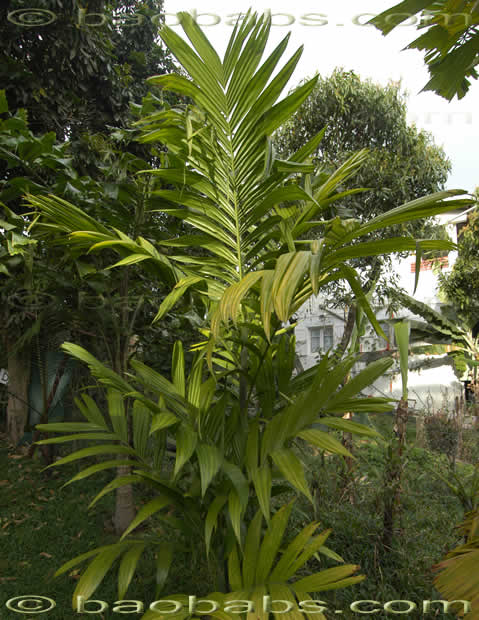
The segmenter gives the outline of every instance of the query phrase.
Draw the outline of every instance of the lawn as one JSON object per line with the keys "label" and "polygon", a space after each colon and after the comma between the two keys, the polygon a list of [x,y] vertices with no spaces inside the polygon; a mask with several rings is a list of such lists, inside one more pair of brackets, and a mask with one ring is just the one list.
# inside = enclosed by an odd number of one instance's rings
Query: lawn
{"label": "lawn", "polygon": [[[329,610],[343,610],[342,618],[358,618],[348,609],[352,601],[369,599],[380,601],[407,600],[421,604],[422,600],[441,598],[433,589],[431,569],[459,539],[453,528],[462,518],[462,509],[458,501],[441,482],[427,472],[427,467],[436,468],[446,460],[438,454],[409,445],[403,488],[402,516],[392,550],[386,554],[380,544],[382,521],[382,479],[384,468],[384,452],[375,442],[362,440],[355,444],[356,461],[353,469],[354,505],[350,503],[345,492],[341,461],[337,458],[306,455],[310,481],[315,491],[315,508],[299,499],[288,540],[308,522],[318,518],[322,529],[333,528],[327,545],[348,563],[360,564],[366,580],[349,588],[321,594],[318,598],[327,602]],[[73,464],[42,472],[42,463],[12,450],[2,437],[0,441],[0,603],[2,620],[12,620],[19,617],[18,613],[6,609],[5,604],[10,598],[22,595],[41,595],[55,600],[56,608],[41,617],[58,620],[72,617],[71,597],[83,565],[73,568],[54,580],[53,573],[66,561],[95,547],[115,542],[110,520],[114,505],[114,494],[108,494],[89,512],[88,503],[112,476],[106,473],[61,488],[80,468]],[[213,590],[212,572],[187,548],[175,558],[163,595],[181,592],[201,596]],[[124,598],[140,600],[147,604],[154,600],[155,576],[153,568],[154,552],[150,551],[143,566]],[[115,568],[91,598],[112,602],[118,599]],[[158,521],[139,536],[164,537],[171,536]],[[337,562],[321,554],[321,568],[335,566]],[[95,616],[106,619],[122,617],[117,613],[107,612]],[[136,500],[139,507],[148,497],[138,489]],[[374,618],[390,618],[391,614],[380,612]],[[383,419],[381,429],[387,431],[389,422]],[[318,560],[312,560],[311,571],[318,568]],[[75,618],[94,615],[75,614]],[[459,471],[467,465],[458,463]],[[442,619],[456,616],[443,614]],[[337,617],[332,611],[327,618]],[[414,612],[409,617],[421,617]]]}

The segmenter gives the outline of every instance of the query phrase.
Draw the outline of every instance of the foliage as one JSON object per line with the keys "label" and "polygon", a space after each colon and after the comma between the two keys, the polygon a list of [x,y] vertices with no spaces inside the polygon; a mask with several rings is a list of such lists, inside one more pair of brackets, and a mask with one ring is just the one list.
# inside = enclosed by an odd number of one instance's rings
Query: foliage
{"label": "foliage", "polygon": [[[351,194],[332,206],[332,214],[344,211],[365,221],[386,212],[396,205],[425,195],[443,188],[451,166],[442,149],[434,143],[431,135],[406,124],[406,95],[400,90],[400,84],[390,83],[385,87],[368,80],[361,80],[354,72],[337,69],[328,77],[320,77],[310,95],[290,120],[282,126],[275,136],[275,145],[281,155],[289,155],[324,127],[324,136],[313,154],[325,169],[342,164],[354,152],[367,147],[369,154],[352,182],[345,183],[344,188],[349,189],[355,183],[369,190],[365,193]],[[382,236],[390,236],[406,230],[416,233],[424,229],[424,221],[404,224],[381,231]]]}
{"label": "foliage", "polygon": [[445,350],[445,345],[453,345],[453,350],[448,353],[448,361],[451,362],[459,379],[463,376],[465,371],[469,369],[476,370],[479,359],[479,349],[477,333],[475,337],[472,330],[468,328],[467,323],[456,310],[453,304],[442,304],[440,311],[435,310],[424,303],[400,291],[392,291],[392,295],[396,301],[424,320],[420,321],[416,319],[411,320],[411,339],[414,346],[411,350],[423,353],[435,353],[440,345]]}
{"label": "foliage", "polygon": [[457,2],[453,0],[441,0],[433,2],[429,0],[405,0],[385,11],[368,22],[375,25],[385,36],[403,22],[420,13],[420,19],[416,29],[427,30],[405,48],[425,50],[425,59],[431,78],[423,90],[431,90],[450,101],[456,96],[461,100],[470,88],[470,78],[478,79],[476,67],[478,63],[479,37],[477,26],[479,22],[479,4],[473,1]]}
{"label": "foliage", "polygon": [[[21,197],[27,192],[36,196],[54,194],[62,199],[74,199],[77,205],[85,210],[82,226],[93,216],[100,229],[107,232],[117,226],[134,235],[145,230],[152,238],[165,236],[168,222],[152,209],[159,202],[150,194],[151,181],[146,175],[135,177],[136,172],[149,164],[133,154],[117,147],[113,139],[100,138],[90,143],[90,170],[93,176],[80,175],[73,164],[72,147],[70,142],[57,143],[53,133],[35,136],[31,130],[24,109],[11,114],[4,105],[5,118],[0,123],[0,158],[8,167],[7,173],[0,183],[0,199],[3,203],[3,216],[1,220],[0,273],[10,277],[1,279],[0,293],[4,311],[10,303],[15,309],[3,322],[4,329],[18,323],[18,331],[25,333],[25,322],[31,325],[32,318],[62,313],[64,325],[77,328],[87,337],[92,324],[105,333],[103,339],[111,341],[115,318],[121,304],[118,286],[120,278],[105,269],[108,259],[86,254],[87,248],[71,248],[66,244],[58,242],[58,231],[71,232],[73,219],[66,217],[54,236],[47,236],[44,229],[30,227],[33,220],[20,205]],[[147,279],[133,267],[129,290],[130,302],[135,304],[130,313],[136,312],[136,334],[139,338],[138,346],[149,344],[148,350],[164,368],[170,347],[152,346],[151,326],[154,310],[165,294],[160,284],[153,292]],[[191,324],[199,325],[197,317],[193,311],[189,320],[174,315],[169,318],[170,329],[162,332],[165,341],[175,340],[175,330],[192,331]],[[108,354],[99,347],[96,352],[103,358]],[[147,110],[154,96],[144,103],[143,109]],[[107,303],[113,308],[111,312],[104,311]],[[92,342],[98,343],[98,330]],[[55,299],[59,308],[53,310]],[[52,330],[59,329],[50,322]],[[32,297],[31,307],[27,300]],[[15,215],[20,210],[24,215]]]}
{"label": "foliage", "polygon": [[462,444],[461,448],[460,459],[467,463],[474,464],[479,462],[479,450],[478,433],[477,429],[472,428],[468,429],[464,429],[463,432]]}
{"label": "foliage", "polygon": [[435,580],[435,586],[445,598],[461,599],[470,601],[471,611],[468,615],[471,620],[477,620],[479,616],[477,609],[479,601],[479,585],[477,567],[479,560],[479,511],[475,509],[467,514],[458,528],[465,538],[465,543],[454,548],[436,568],[440,571]]}
{"label": "foliage", "polygon": [[[368,578],[353,588],[322,594],[319,598],[328,602],[328,610],[342,609],[346,610],[353,600],[372,600],[379,601],[404,600],[418,601],[444,598],[434,590],[430,568],[444,554],[444,548],[454,546],[457,540],[452,524],[461,518],[461,509],[455,497],[445,490],[442,482],[428,474],[424,475],[425,467],[436,468],[440,459],[436,454],[413,447],[414,423],[410,422],[408,430],[411,440],[404,455],[404,470],[402,486],[402,510],[397,524],[400,535],[393,539],[390,552],[382,554],[383,508],[384,495],[382,487],[388,456],[379,442],[356,438],[354,452],[357,459],[353,481],[356,491],[356,501],[354,506],[343,500],[338,478],[338,466],[334,459],[326,458],[322,466],[318,458],[311,456],[309,460],[310,476],[317,484],[317,507],[316,518],[333,531],[327,543],[348,562],[361,556],[361,568]],[[371,416],[385,437],[391,435],[394,420],[393,416]],[[313,511],[304,501],[300,507],[308,516]],[[457,616],[451,613],[439,616],[452,619]],[[387,614],[379,612],[375,616],[385,618]],[[440,605],[432,605],[432,610],[440,609]],[[331,561],[326,560],[326,566],[331,565]],[[379,604],[372,609],[381,609]],[[454,595],[450,600],[460,598]]]}
{"label": "foliage", "polygon": [[[52,191],[67,198],[82,196],[91,192],[91,179],[81,178],[73,167],[71,148],[67,142],[58,143],[54,132],[34,135],[28,121],[28,115],[25,109],[19,109],[13,114],[5,95],[5,90],[0,90],[0,113],[0,200],[19,216],[25,215],[25,209],[21,202],[21,197],[28,192],[35,194]],[[23,219],[23,226],[19,224],[22,220],[17,220],[17,234],[28,227],[29,222]]]}
{"label": "foliage", "polygon": [[[223,62],[189,14],[181,13],[181,24],[193,47],[166,26],[160,35],[190,76],[168,75],[151,78],[154,83],[193,100],[194,104],[152,112],[140,122],[143,143],[162,141],[168,148],[160,169],[145,172],[161,183],[150,194],[163,202],[161,210],[182,220],[192,232],[157,242],[101,224],[72,204],[54,197],[29,197],[44,227],[62,235],[75,227],[68,237],[70,248],[115,250],[121,258],[112,267],[124,269],[141,262],[175,286],[160,306],[156,319],[164,317],[187,292],[204,304],[207,327],[200,330],[204,340],[193,347],[195,353],[191,369],[186,370],[184,346],[178,341],[173,348],[171,380],[137,359],[130,360],[130,373],[117,373],[79,345],[65,342],[63,349],[86,364],[108,395],[108,415],[89,398],[76,401],[87,422],[38,426],[39,430],[70,433],[40,442],[59,443],[78,439],[102,442],[75,452],[55,463],[59,466],[95,455],[119,455],[134,467],[131,474],[113,480],[93,500],[92,505],[109,492],[131,483],[148,485],[155,497],[143,506],[118,544],[91,550],[63,565],[59,573],[90,559],[73,595],[91,595],[120,555],[119,594],[125,594],[147,544],[159,548],[157,596],[161,593],[174,551],[159,537],[141,537],[133,531],[154,515],[173,526],[192,548],[200,549],[217,569],[216,601],[226,592],[241,590],[247,600],[294,589],[296,597],[361,581],[354,563],[318,572],[288,586],[289,580],[316,551],[323,552],[324,534],[312,539],[317,523],[306,526],[273,567],[291,508],[274,508],[291,491],[312,501],[304,465],[293,448],[305,442],[327,452],[350,456],[339,441],[316,425],[370,436],[370,428],[341,419],[344,412],[387,411],[392,407],[388,398],[362,398],[361,391],[383,373],[393,361],[379,359],[344,384],[357,356],[347,356],[338,363],[325,356],[317,366],[293,377],[295,344],[290,319],[303,302],[332,280],[347,279],[367,317],[384,337],[354,270],[345,263],[355,257],[416,248],[416,241],[405,236],[381,241],[362,241],[370,232],[471,203],[456,197],[459,191],[435,193],[398,207],[367,222],[324,215],[331,204],[343,197],[342,183],[357,171],[366,154],[355,154],[329,175],[316,176],[310,159],[323,135],[316,136],[285,161],[275,158],[270,135],[293,114],[314,88],[315,78],[278,102],[300,56],[299,49],[274,77],[273,72],[285,51],[287,36],[260,65],[271,27],[271,17],[249,15],[234,28]],[[321,240],[307,241],[300,238],[318,224],[323,232]],[[444,248],[444,241],[420,241],[426,249]],[[132,405],[132,441],[124,410]],[[75,478],[88,477],[100,470],[89,467]],[[202,248],[204,256],[191,255],[190,246]],[[101,465],[104,469],[117,467],[117,458]]]}
{"label": "foliage", "polygon": [[[328,77],[319,77],[314,89],[292,118],[276,132],[274,144],[281,156],[290,155],[319,131],[324,129],[324,136],[313,153],[324,174],[339,166],[355,152],[367,148],[367,156],[355,177],[343,180],[342,189],[349,190],[360,186],[368,191],[350,194],[333,203],[327,211],[328,216],[354,217],[364,221],[389,211],[397,205],[443,189],[451,166],[442,148],[435,144],[431,135],[408,125],[406,117],[406,97],[399,84],[391,83],[384,87],[369,80],[362,80],[354,72],[337,69]],[[391,265],[389,256],[356,259],[353,265],[362,271],[366,290],[374,283],[376,297],[384,296],[386,282],[394,286],[394,273],[389,269],[386,277],[385,268]],[[440,228],[430,219],[409,222],[374,231],[371,238],[386,238],[406,233],[419,238],[443,238]],[[330,297],[337,300],[339,295],[337,282]],[[321,235],[321,231],[312,230],[308,238]],[[341,298],[347,298],[347,292],[343,287]]]}
{"label": "foliage", "polygon": [[[406,306],[426,320],[428,324],[416,325],[418,337],[427,342],[440,342],[454,344],[456,350],[451,353],[457,373],[461,379],[465,369],[472,369],[473,376],[477,376],[477,368],[479,360],[477,323],[477,316],[473,309],[475,304],[473,287],[475,280],[471,275],[474,270],[474,258],[473,249],[477,244],[474,233],[466,226],[467,236],[462,235],[459,240],[459,256],[451,274],[442,277],[442,289],[447,295],[450,305],[444,305],[439,313],[409,298],[404,300]],[[477,530],[474,534],[474,523],[477,523],[477,503],[478,475],[476,467],[472,476],[468,479],[464,479],[453,471],[441,478],[462,503],[464,510],[475,510],[466,519],[461,528],[466,537],[466,543],[453,549],[437,567],[440,571],[434,583],[445,599],[452,594],[455,599],[463,599],[471,601],[473,610],[469,617],[475,617],[474,606],[479,590],[477,579],[471,577],[476,571],[478,559]],[[450,465],[454,465],[460,430],[457,425],[457,421],[444,414],[425,418],[426,435],[431,448],[447,455]],[[476,224],[476,214],[472,218],[472,229]]]}
{"label": "foliage", "polygon": [[425,417],[425,422],[426,438],[431,449],[439,453],[446,455],[450,463],[453,463],[457,452],[457,446],[459,431],[457,422],[454,418],[450,418],[447,414],[443,413]]}
{"label": "foliage", "polygon": [[436,469],[430,470],[433,475],[437,475],[460,501],[465,512],[469,512],[475,510],[479,507],[479,465],[476,464],[472,471],[467,474],[459,475],[457,472],[449,470],[448,475],[443,475]]}
{"label": "foliage", "polygon": [[[26,27],[17,23],[21,18],[13,13],[25,8],[19,0],[6,0],[0,9],[0,36],[2,43],[0,62],[0,82],[4,85],[11,110],[15,113],[20,108],[26,108],[35,135],[53,131],[61,141],[67,137],[78,139],[84,133],[104,132],[106,125],[125,127],[128,122],[130,102],[139,102],[146,92],[144,79],[150,74],[173,70],[173,66],[168,54],[155,40],[159,24],[162,18],[162,0],[124,0],[120,3],[101,0],[89,1],[87,9],[76,0],[50,0],[42,5],[42,10],[51,12],[56,17],[50,24],[34,27]],[[99,17],[85,17],[93,13],[104,15],[103,26],[87,26],[93,20],[98,23]],[[152,19],[156,15],[156,24]]]}
{"label": "foliage", "polygon": [[0,225],[3,229],[0,248],[0,273],[9,276],[13,273],[20,264],[25,267],[24,276],[25,285],[30,280],[33,267],[33,261],[34,251],[37,241],[28,237],[23,234],[24,224],[24,220],[20,217],[16,215],[1,202],[0,205],[5,214],[5,219],[0,219]]}
{"label": "foliage", "polygon": [[[29,126],[25,109],[9,114],[4,92],[0,90],[3,118],[0,122],[0,160],[7,165],[7,172],[0,184],[0,197],[3,216],[0,220],[0,266],[1,363],[6,367],[11,356],[23,349],[27,355],[32,342],[41,349],[41,358],[56,351],[64,339],[76,339],[95,351],[99,357],[119,366],[121,357],[129,349],[131,337],[135,335],[136,347],[146,350],[145,360],[162,369],[169,368],[171,345],[181,332],[186,342],[194,340],[193,323],[196,327],[202,323],[192,307],[187,317],[177,313],[171,315],[162,330],[150,324],[165,293],[164,285],[160,283],[152,290],[148,278],[133,265],[129,270],[129,284],[126,288],[126,272],[115,274],[105,269],[108,257],[86,256],[86,249],[74,248],[58,241],[58,233],[48,236],[39,228],[30,229],[33,219],[20,202],[25,191],[40,197],[52,192],[60,197],[73,199],[88,212],[83,215],[86,220],[93,215],[100,220],[99,228],[128,225],[124,231],[136,234],[146,229],[149,235],[164,235],[166,221],[151,210],[156,200],[150,194],[150,180],[146,175],[135,177],[134,172],[149,165],[133,154],[116,148],[113,140],[103,139],[89,155],[91,176],[79,174],[73,164],[71,143],[57,143],[53,133],[35,136]],[[64,220],[64,230],[71,232],[69,217]]]}
{"label": "foliage", "polygon": [[469,214],[467,225],[462,230],[458,240],[458,256],[450,273],[441,276],[441,289],[449,301],[466,320],[467,324],[471,327],[475,336],[479,336],[479,288],[478,284],[479,280],[479,209],[476,209]]}
{"label": "foliage", "polygon": [[[430,566],[438,562],[445,547],[452,548],[458,542],[450,523],[461,519],[461,510],[457,501],[436,478],[424,474],[425,465],[435,469],[439,459],[429,452],[411,449],[405,469],[404,502],[407,508],[403,514],[402,535],[391,553],[379,561],[378,545],[381,523],[377,497],[384,464],[377,444],[361,439],[354,448],[358,461],[354,483],[359,494],[355,507],[341,500],[341,492],[337,484],[337,460],[326,456],[324,464],[311,453],[307,455],[308,479],[317,484],[317,514],[307,500],[295,502],[283,540],[285,548],[309,522],[319,520],[323,529],[333,530],[326,542],[342,556],[346,563],[354,563],[361,557],[362,572],[369,577],[349,588],[321,592],[315,597],[325,601],[328,611],[324,613],[328,618],[335,609],[343,609],[347,618],[351,601],[367,599],[380,601],[442,599],[433,589]],[[108,481],[108,470],[98,473],[96,482],[88,477],[63,487],[68,480],[82,469],[81,460],[66,466],[41,472],[40,464],[10,450],[0,437],[0,504],[3,508],[0,518],[0,542],[2,549],[0,582],[4,601],[23,592],[39,592],[54,599],[58,605],[46,615],[50,620],[64,620],[71,598],[71,591],[81,572],[76,566],[59,578],[52,581],[51,575],[66,559],[83,553],[88,540],[89,549],[114,543],[116,539],[107,526],[114,504],[113,494],[106,495],[93,511],[86,510],[93,483],[104,486]],[[186,549],[176,551],[164,592],[191,592],[202,598],[214,590],[213,573],[199,554],[193,555]],[[144,551],[148,561],[142,562],[129,588],[127,597],[148,603],[153,601],[156,574],[149,568],[154,559],[154,548]],[[109,572],[93,598],[111,602],[117,600],[116,576]],[[175,540],[176,532],[153,516],[149,525],[151,534],[166,540]],[[335,567],[337,561],[319,553],[302,576],[306,576],[311,569]],[[148,489],[142,488],[138,500],[146,503],[154,496]],[[391,418],[381,415],[382,421],[391,431]],[[109,620],[116,617],[111,608],[102,615]],[[62,455],[69,453],[66,443],[59,446]],[[453,620],[454,614],[443,614],[441,618]],[[98,461],[93,457],[86,461],[93,466]],[[99,606],[92,604],[85,609],[93,610]],[[10,618],[8,611],[3,616]]]}

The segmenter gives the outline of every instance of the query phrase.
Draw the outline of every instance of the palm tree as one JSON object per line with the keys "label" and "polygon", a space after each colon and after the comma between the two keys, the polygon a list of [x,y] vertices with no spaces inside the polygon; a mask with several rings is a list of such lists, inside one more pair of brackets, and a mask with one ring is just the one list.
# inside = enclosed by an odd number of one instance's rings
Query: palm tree
{"label": "palm tree", "polygon": [[[122,556],[119,577],[119,598],[124,595],[148,540],[129,534],[153,515],[161,516],[183,532],[197,550],[200,533],[203,552],[216,569],[218,591],[210,597],[221,602],[232,598],[260,601],[263,595],[305,601],[311,593],[352,584],[362,580],[355,565],[343,565],[291,582],[296,572],[318,551],[322,553],[327,533],[313,535],[318,523],[307,525],[281,554],[280,545],[293,505],[285,501],[294,493],[313,501],[300,454],[306,443],[337,454],[350,455],[334,436],[315,427],[318,420],[331,429],[372,435],[372,429],[341,418],[348,411],[387,411],[392,407],[388,398],[361,398],[360,391],[388,369],[393,360],[378,360],[344,385],[344,380],[357,359],[354,354],[336,362],[326,355],[316,367],[293,377],[295,344],[288,322],[298,308],[324,285],[341,278],[348,281],[360,305],[378,332],[382,333],[349,259],[416,247],[416,240],[401,237],[382,241],[361,241],[361,237],[385,226],[441,212],[470,201],[451,198],[462,191],[443,192],[408,203],[364,224],[354,220],[325,220],[322,214],[332,202],[344,196],[340,185],[358,169],[367,154],[360,151],[330,175],[316,174],[310,159],[322,137],[322,132],[286,160],[276,159],[270,135],[298,108],[314,87],[315,78],[278,102],[302,52],[298,50],[276,75],[272,75],[288,43],[288,35],[261,64],[271,25],[270,17],[249,15],[235,27],[222,61],[190,15],[181,12],[181,22],[191,46],[167,26],[160,34],[189,76],[167,75],[151,78],[151,82],[189,98],[194,103],[181,107],[160,109],[139,121],[143,142],[162,142],[168,149],[161,168],[152,172],[162,186],[151,193],[163,201],[162,212],[181,219],[190,232],[154,244],[144,237],[134,239],[117,229],[105,230],[74,206],[53,198],[29,198],[44,220],[69,232],[70,243],[86,244],[92,251],[113,247],[121,256],[115,268],[145,261],[163,278],[169,278],[176,283],[158,311],[158,321],[187,293],[202,302],[207,325],[197,346],[191,372],[186,373],[183,343],[175,343],[170,380],[137,360],[130,362],[131,373],[120,375],[79,346],[68,342],[62,348],[85,363],[108,393],[108,416],[85,397],[77,402],[88,422],[80,425],[45,425],[41,429],[74,433],[48,442],[103,438],[103,443],[76,452],[55,463],[60,465],[94,454],[118,454],[134,472],[114,480],[93,499],[129,483],[149,484],[157,493],[140,511],[117,544],[93,550],[63,565],[58,574],[95,555],[78,583],[74,596],[89,596],[118,557]],[[171,545],[149,538],[158,551],[159,582],[156,594],[160,594],[173,556]],[[133,400],[133,440],[128,439],[122,400]],[[77,479],[117,465],[116,460],[82,470]],[[321,240],[302,241],[305,232],[318,227]],[[442,241],[419,241],[426,250],[445,246]],[[275,512],[273,498],[283,495],[285,505]],[[201,256],[186,250],[200,248]],[[152,610],[143,617],[157,617]]]}

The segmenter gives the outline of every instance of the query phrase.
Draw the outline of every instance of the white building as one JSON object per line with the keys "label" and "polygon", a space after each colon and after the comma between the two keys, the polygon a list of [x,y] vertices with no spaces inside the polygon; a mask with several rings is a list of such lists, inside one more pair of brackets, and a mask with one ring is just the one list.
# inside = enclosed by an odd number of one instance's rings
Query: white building
{"label": "white building", "polygon": [[[329,310],[323,305],[321,296],[310,298],[297,314],[298,324],[295,330],[297,354],[305,370],[317,363],[320,353],[338,345],[342,337],[347,316],[347,311]],[[456,377],[450,364],[446,364],[428,368],[410,370],[408,380],[409,398],[416,401],[413,406],[418,409],[434,410],[445,409],[453,412],[456,397],[460,399],[464,392],[464,386]],[[422,260],[418,287],[414,294],[416,259],[414,254],[404,259],[397,259],[393,265],[399,278],[399,283],[409,295],[439,311],[441,306],[438,294],[438,283],[437,270],[450,271],[457,257],[457,252],[450,252],[448,256],[434,261]],[[384,308],[378,308],[376,315],[384,331],[388,337],[389,342],[377,336],[369,323],[366,329],[366,334],[360,339],[360,352],[395,349],[394,338],[394,331],[389,323],[383,321],[391,317],[387,316]],[[375,396],[389,396],[400,398],[402,391],[401,378],[398,364],[395,364],[389,374],[382,377],[364,393]],[[451,240],[456,242],[458,233],[467,221],[467,213],[455,211],[437,217],[440,223],[445,225]],[[428,357],[426,363],[440,364],[441,355],[417,356],[417,360]],[[395,318],[421,318],[414,315],[407,309],[403,309]],[[365,367],[366,363],[358,363],[355,368],[356,372]]]}

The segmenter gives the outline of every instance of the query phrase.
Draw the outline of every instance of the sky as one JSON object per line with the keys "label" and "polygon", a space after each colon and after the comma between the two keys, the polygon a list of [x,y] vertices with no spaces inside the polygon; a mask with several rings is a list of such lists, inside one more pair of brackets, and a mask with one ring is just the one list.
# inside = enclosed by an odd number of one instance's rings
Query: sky
{"label": "sky", "polygon": [[[432,92],[420,92],[429,79],[423,52],[416,50],[401,50],[419,35],[414,23],[419,18],[413,17],[385,37],[375,27],[362,24],[396,2],[380,0],[324,0],[315,3],[307,0],[273,1],[254,5],[254,9],[259,12],[270,10],[274,18],[267,53],[291,30],[291,37],[285,60],[301,45],[305,45],[303,55],[287,88],[293,88],[304,78],[311,77],[317,72],[323,76],[330,75],[336,66],[355,71],[362,78],[369,78],[385,86],[389,80],[401,81],[402,87],[408,94],[408,120],[433,134],[436,143],[443,147],[452,164],[452,170],[446,185],[446,189],[461,189],[471,192],[479,185],[479,81],[473,80],[469,91],[463,99],[449,102]],[[203,0],[196,5],[182,0],[165,0],[166,23],[174,28],[179,35],[184,33],[177,24],[176,11],[187,11],[193,14],[218,52],[222,57],[232,30],[235,16],[246,11],[251,5],[251,0]]]}

